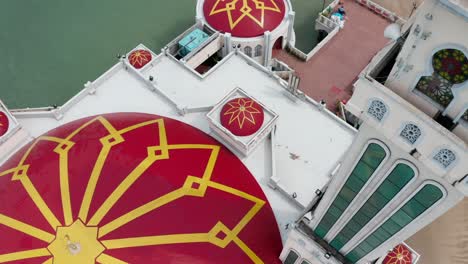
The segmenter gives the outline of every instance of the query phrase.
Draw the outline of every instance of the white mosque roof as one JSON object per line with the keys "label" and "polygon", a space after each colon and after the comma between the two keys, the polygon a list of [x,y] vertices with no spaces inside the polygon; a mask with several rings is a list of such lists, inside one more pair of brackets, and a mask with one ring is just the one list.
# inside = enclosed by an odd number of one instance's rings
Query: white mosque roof
{"label": "white mosque roof", "polygon": [[[167,56],[159,55],[138,73],[130,66],[120,62],[113,67],[55,112],[31,109],[12,111],[18,121],[32,136],[36,137],[58,126],[83,117],[112,112],[139,112],[155,114],[177,119],[210,133],[209,124],[206,115],[209,109],[235,88],[239,87],[260,101],[279,115],[275,135],[265,141],[250,155],[241,159],[258,181],[270,202],[280,226],[293,221],[314,196],[314,191],[321,188],[328,182],[331,172],[335,170],[342,157],[353,141],[356,131],[334,115],[317,107],[311,99],[299,99],[292,96],[280,83],[277,78],[270,76],[267,71],[241,55],[232,53],[219,63],[216,68],[203,78],[195,75],[178,62]],[[279,188],[274,190],[268,186],[272,176]],[[147,81],[150,75],[154,77],[154,82]],[[290,198],[294,192],[296,199]],[[181,115],[182,108],[186,113]]]}

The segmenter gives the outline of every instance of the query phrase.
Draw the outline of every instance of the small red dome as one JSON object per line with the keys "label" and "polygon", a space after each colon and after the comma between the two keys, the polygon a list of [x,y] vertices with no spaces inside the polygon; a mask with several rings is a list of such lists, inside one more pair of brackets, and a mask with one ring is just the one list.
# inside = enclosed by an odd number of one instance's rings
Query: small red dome
{"label": "small red dome", "polygon": [[382,263],[385,264],[411,264],[412,262],[412,256],[411,252],[405,245],[401,244],[399,244],[386,256]]}
{"label": "small red dome", "polygon": [[3,112],[0,111],[0,137],[4,135],[5,135],[9,128],[9,121],[7,115]]}
{"label": "small red dome", "polygon": [[139,69],[141,68],[149,62],[151,61],[152,57],[151,53],[149,51],[141,49],[131,52],[128,58],[129,61],[131,65],[137,69]]}
{"label": "small red dome", "polygon": [[262,35],[265,31],[273,31],[283,21],[285,14],[285,5],[284,0],[265,0],[261,1],[249,0],[244,1],[232,0],[204,0],[203,11],[206,21],[215,29],[221,32],[226,32],[230,33],[235,37],[254,37]]}
{"label": "small red dome", "polygon": [[262,107],[258,103],[253,100],[249,98],[239,98],[233,99],[227,102],[223,107],[220,113],[220,120],[222,125],[229,130],[235,135],[240,136],[246,136],[251,135],[258,131],[262,127],[264,119],[264,111]]}
{"label": "small red dome", "polygon": [[257,263],[280,264],[278,257],[282,248],[281,238],[273,212],[262,190],[254,177],[236,156],[217,141],[201,131],[186,124],[169,118],[147,114],[131,113],[114,113],[81,119],[64,125],[48,132],[26,146],[0,167],[0,262],[6,258],[8,263],[153,263],[242,264]]}

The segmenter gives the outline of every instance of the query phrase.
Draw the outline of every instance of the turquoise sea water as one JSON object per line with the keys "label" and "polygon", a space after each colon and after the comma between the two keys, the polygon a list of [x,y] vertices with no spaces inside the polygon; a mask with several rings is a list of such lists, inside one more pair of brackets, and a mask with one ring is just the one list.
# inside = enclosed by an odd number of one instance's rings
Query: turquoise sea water
{"label": "turquoise sea water", "polygon": [[[83,88],[83,84],[90,80],[92,81],[117,62],[116,56],[125,52],[142,43],[157,52],[172,39],[194,23],[196,0],[172,0],[168,1],[156,0],[82,0],[78,1],[64,0],[1,0],[0,8],[0,97],[9,108],[36,107],[62,104]],[[307,52],[316,45],[316,34],[314,30],[314,21],[323,4],[322,0],[291,0],[297,15],[295,26],[297,38],[296,46]]]}

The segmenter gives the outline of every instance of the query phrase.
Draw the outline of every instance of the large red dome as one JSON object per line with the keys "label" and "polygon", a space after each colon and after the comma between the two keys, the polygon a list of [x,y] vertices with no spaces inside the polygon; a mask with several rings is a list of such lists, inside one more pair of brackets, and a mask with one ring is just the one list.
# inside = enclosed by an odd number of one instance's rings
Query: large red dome
{"label": "large red dome", "polygon": [[255,179],[238,158],[208,135],[184,123],[167,118],[148,114],[118,113],[80,119],[48,132],[18,152],[0,168],[0,262],[19,263],[74,264],[103,263],[167,263],[214,264],[281,263],[278,259],[282,247],[277,224],[266,198]]}
{"label": "large red dome", "polygon": [[234,37],[254,37],[262,35],[265,31],[272,31],[281,23],[285,16],[285,5],[284,0],[247,0],[243,1],[233,0],[204,0],[203,9],[204,16],[209,25],[218,31],[231,33]]}

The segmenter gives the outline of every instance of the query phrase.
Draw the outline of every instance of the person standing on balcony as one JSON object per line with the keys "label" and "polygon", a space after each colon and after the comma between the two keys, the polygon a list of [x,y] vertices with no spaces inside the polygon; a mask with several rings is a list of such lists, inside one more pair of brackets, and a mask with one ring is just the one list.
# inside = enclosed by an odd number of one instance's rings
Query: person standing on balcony
{"label": "person standing on balcony", "polygon": [[344,26],[344,24],[346,17],[346,12],[343,3],[340,3],[340,6],[335,13],[332,14],[331,19],[341,28],[345,27]]}

